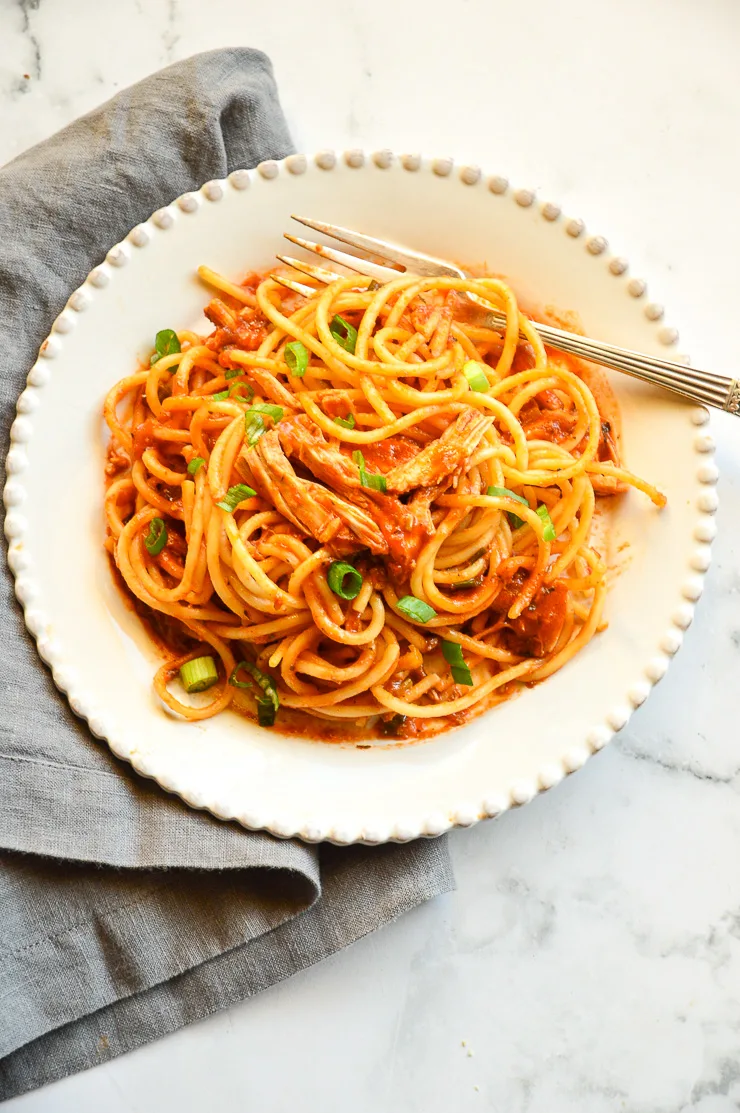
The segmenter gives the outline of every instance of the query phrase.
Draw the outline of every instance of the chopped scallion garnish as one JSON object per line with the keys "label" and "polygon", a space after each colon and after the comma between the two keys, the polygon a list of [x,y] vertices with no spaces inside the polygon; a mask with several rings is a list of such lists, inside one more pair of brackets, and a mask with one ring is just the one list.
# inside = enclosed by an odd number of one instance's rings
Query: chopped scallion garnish
{"label": "chopped scallion garnish", "polygon": [[358,595],[363,583],[363,578],[361,574],[351,563],[336,561],[330,565],[327,577],[329,586],[334,593],[344,600],[354,600]]}
{"label": "chopped scallion garnish", "polygon": [[407,716],[399,714],[394,714],[389,719],[380,721],[378,725],[381,734],[385,736],[395,737],[399,737],[399,732],[407,720]]}
{"label": "chopped scallion garnish", "polygon": [[236,377],[243,373],[241,369],[238,368],[234,369],[228,370],[224,372],[224,377],[227,381]]}
{"label": "chopped scallion garnish", "polygon": [[352,414],[348,414],[347,418],[335,417],[333,419],[335,423],[342,427],[350,430],[355,428],[356,424],[355,416]]}
{"label": "chopped scallion garnish", "polygon": [[[506,488],[494,486],[489,486],[486,492],[487,496],[510,498],[529,508],[529,502],[523,497]],[[508,516],[511,526],[516,529],[525,524],[523,520],[513,513],[509,513]]]}
{"label": "chopped scallion garnish", "polygon": [[214,660],[212,656],[203,656],[185,663],[179,670],[181,682],[187,693],[201,692],[213,686],[218,680],[218,674]]}
{"label": "chopped scallion garnish", "polygon": [[253,387],[247,383],[241,382],[232,385],[229,389],[228,394],[229,398],[239,402],[251,403],[255,393]]}
{"label": "chopped scallion garnish", "polygon": [[249,446],[253,447],[266,430],[263,414],[269,416],[276,425],[283,418],[284,412],[282,407],[267,403],[259,403],[250,407],[245,413],[245,435]]}
{"label": "chopped scallion garnish", "polygon": [[260,414],[247,411],[245,418],[245,435],[249,446],[251,447],[255,445],[259,439],[266,431],[264,420]]}
{"label": "chopped scallion garnish", "polygon": [[216,504],[220,508],[229,513],[233,513],[237,506],[243,501],[256,495],[256,491],[251,487],[245,484],[240,484],[230,487],[224,498]]}
{"label": "chopped scallion garnish", "polygon": [[404,615],[413,620],[421,623],[425,623],[429,622],[431,618],[435,617],[437,612],[427,603],[414,596],[410,595],[400,598],[396,605],[397,609]]}
{"label": "chopped scallion garnish", "polygon": [[444,658],[451,665],[451,672],[456,684],[472,686],[473,682],[472,676],[469,668],[464,659],[461,646],[457,643],[443,640],[441,644]]}
{"label": "chopped scallion garnish", "polygon": [[200,468],[204,465],[205,461],[202,457],[195,457],[188,462],[187,470],[188,474],[192,476],[196,475]]}
{"label": "chopped scallion garnish", "polygon": [[226,400],[229,396],[230,390],[225,390],[214,394],[210,396],[209,401],[221,401]]}
{"label": "chopped scallion garnish", "polygon": [[361,451],[357,450],[352,453],[352,459],[358,466],[361,486],[383,492],[387,489],[386,479],[383,475],[370,473],[366,472],[364,456]]}
{"label": "chopped scallion garnish", "polygon": [[149,530],[144,540],[145,547],[150,555],[157,556],[166,545],[168,538],[168,533],[167,528],[163,519],[157,517],[151,520]]}
{"label": "chopped scallion garnish", "polygon": [[157,332],[155,340],[155,351],[150,359],[150,365],[152,366],[161,358],[168,355],[181,352],[181,347],[176,332],[170,329],[167,329]]}
{"label": "chopped scallion garnish", "polygon": [[489,390],[489,383],[482,364],[474,360],[470,360],[463,366],[463,371],[471,390],[483,393]]}
{"label": "chopped scallion garnish", "polygon": [[506,488],[494,486],[488,486],[486,493],[489,497],[494,497],[509,498],[519,502],[523,505],[530,507],[527,499]]}
{"label": "chopped scallion garnish", "polygon": [[285,361],[292,375],[298,377],[303,377],[309,364],[309,352],[302,342],[298,341],[293,341],[285,345]]}
{"label": "chopped scallion garnish", "polygon": [[544,524],[543,538],[546,542],[555,540],[557,536],[555,528],[546,505],[543,504],[538,507],[536,513],[542,520]]}
{"label": "chopped scallion garnish", "polygon": [[347,321],[339,315],[335,315],[330,324],[330,333],[341,347],[351,354],[354,354],[357,340],[357,330]]}
{"label": "chopped scallion garnish", "polygon": [[268,415],[275,424],[279,423],[282,419],[284,415],[284,411],[283,407],[269,403],[258,403],[251,406],[246,415],[253,414]]}
{"label": "chopped scallion garnish", "polygon": [[[256,683],[258,688],[257,701],[258,719],[259,725],[270,726],[274,724],[276,715],[280,705],[277,691],[273,679],[259,670],[255,665],[248,661],[242,660],[236,665],[229,678],[229,684],[242,689],[254,689]],[[242,669],[246,670],[254,680],[240,681],[238,674]]]}

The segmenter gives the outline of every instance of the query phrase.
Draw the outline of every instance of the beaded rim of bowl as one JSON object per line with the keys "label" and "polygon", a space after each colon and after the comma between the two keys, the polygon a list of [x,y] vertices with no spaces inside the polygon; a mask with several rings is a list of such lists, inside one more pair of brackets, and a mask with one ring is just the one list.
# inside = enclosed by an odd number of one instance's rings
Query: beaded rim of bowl
{"label": "beaded rim of bowl", "polygon": [[330,841],[337,844],[403,842],[422,836],[435,837],[454,827],[467,827],[529,801],[581,767],[621,730],[666,672],[691,622],[711,559],[711,545],[716,533],[718,470],[713,460],[714,442],[706,427],[710,414],[703,406],[689,407],[687,416],[696,428],[693,446],[697,456],[698,495],[692,549],[671,622],[652,655],[627,691],[623,704],[612,707],[587,735],[583,743],[568,747],[560,760],[543,763],[536,778],[516,780],[509,785],[508,794],[486,795],[478,802],[463,802],[446,814],[431,812],[420,821],[398,822],[391,828],[351,830],[308,821],[299,829],[283,817],[253,812],[238,814],[228,802],[208,798],[183,787],[119,737],[107,714],[88,700],[82,679],[65,662],[64,648],[51,634],[42,594],[32,574],[33,561],[24,545],[27,523],[22,510],[25,499],[23,475],[29,463],[26,448],[33,434],[33,414],[42,401],[41,391],[51,378],[54,359],[61,353],[64,337],[74,331],[79,316],[114,283],[115,273],[156,237],[175,227],[179,214],[196,215],[203,206],[220,202],[230,190],[245,192],[257,175],[267,181],[304,174],[311,163],[327,173],[342,163],[353,170],[371,165],[383,171],[397,164],[410,173],[425,171],[447,179],[455,174],[463,185],[490,191],[493,200],[537,210],[547,223],[559,223],[567,237],[580,245],[620,283],[627,297],[644,300],[643,314],[656,328],[659,342],[674,347],[679,337],[675,328],[663,324],[664,306],[648,299],[645,280],[628,276],[628,261],[620,256],[609,256],[606,238],[588,233],[582,219],[566,217],[553,201],[540,202],[533,190],[512,187],[502,175],[487,175],[475,164],[456,165],[450,157],[426,158],[417,153],[397,155],[385,148],[374,152],[352,149],[341,152],[323,149],[312,156],[298,153],[279,161],[265,160],[252,170],[237,169],[225,179],[208,181],[199,190],[187,192],[157,211],[108,251],[104,262],[92,270],[80,288],[73,292],[43,343],[18,402],[6,464],[7,478],[4,491],[9,564],[15,577],[15,593],[23,608],[26,626],[35,639],[40,656],[51,669],[56,686],[66,695],[74,713],[86,720],[94,736],[107,741],[114,753],[192,806],[255,830],[267,830],[279,837],[298,837],[308,842]]}

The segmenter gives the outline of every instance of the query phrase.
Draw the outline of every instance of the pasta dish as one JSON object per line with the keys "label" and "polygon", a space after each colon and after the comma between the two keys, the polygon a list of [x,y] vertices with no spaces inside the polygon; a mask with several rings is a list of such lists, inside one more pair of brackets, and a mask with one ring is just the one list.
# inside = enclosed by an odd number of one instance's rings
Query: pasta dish
{"label": "pasta dish", "polygon": [[[575,358],[548,351],[502,279],[400,276],[384,286],[354,275],[303,296],[273,277],[250,276],[239,286],[203,267],[199,274],[215,293],[204,312],[214,327],[209,336],[166,328],[157,333],[151,360],[112,388],[103,407],[110,434],[106,463],[106,544],[125,588],[162,652],[153,687],[165,706],[187,721],[207,719],[230,706],[264,725],[333,740],[425,737],[457,724],[550,676],[579,653],[602,627],[608,570],[591,537],[597,499],[636,488],[661,507],[665,497],[622,465],[619,413],[605,378]],[[483,306],[504,311],[506,327],[492,328]]]}

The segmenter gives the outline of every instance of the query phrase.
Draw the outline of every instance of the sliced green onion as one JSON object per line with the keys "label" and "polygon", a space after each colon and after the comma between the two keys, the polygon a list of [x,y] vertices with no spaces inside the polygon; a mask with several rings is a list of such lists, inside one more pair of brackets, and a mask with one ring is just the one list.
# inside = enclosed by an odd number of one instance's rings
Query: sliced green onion
{"label": "sliced green onion", "polygon": [[471,390],[484,393],[489,390],[490,385],[483,368],[482,364],[474,360],[470,360],[464,365],[463,370]]}
{"label": "sliced green onion", "polygon": [[330,332],[339,345],[351,354],[354,354],[357,340],[357,330],[347,321],[339,315],[335,315],[330,324]]}
{"label": "sliced green onion", "polygon": [[255,445],[259,439],[266,431],[263,417],[259,414],[248,410],[245,415],[245,434],[247,442],[250,447]]}
{"label": "sliced green onion", "polygon": [[379,724],[379,728],[383,736],[398,737],[400,730],[406,722],[407,717],[400,714],[394,714],[387,720],[382,720]]}
{"label": "sliced green onion", "polygon": [[452,641],[442,640],[441,645],[444,658],[450,664],[460,666],[465,664],[461,644]]}
{"label": "sliced green onion", "polygon": [[[262,726],[270,726],[274,725],[276,715],[280,705],[277,691],[273,679],[269,676],[263,673],[251,662],[242,660],[236,665],[229,678],[229,684],[242,689],[252,689],[257,685],[261,694],[257,694],[258,723]],[[246,670],[254,680],[242,681],[237,677],[241,669]]]}
{"label": "sliced green onion", "polygon": [[237,506],[243,501],[256,495],[256,491],[251,487],[245,484],[240,484],[230,487],[223,500],[219,501],[216,505],[229,513],[233,513]]}
{"label": "sliced green onion", "polygon": [[292,375],[298,377],[303,377],[308,366],[309,360],[309,353],[306,347],[299,341],[294,341],[285,345],[285,361]]}
{"label": "sliced green onion", "polygon": [[355,416],[352,414],[348,414],[347,418],[335,417],[333,419],[335,423],[342,427],[350,430],[355,428],[356,424]]}
{"label": "sliced green onion", "polygon": [[443,640],[441,644],[444,658],[451,665],[451,672],[456,684],[472,686],[473,682],[472,676],[469,668],[464,659],[461,646],[457,643]]}
{"label": "sliced green onion", "polygon": [[387,488],[387,483],[385,477],[379,474],[371,474],[363,471],[361,474],[361,486],[381,492],[386,492]]}
{"label": "sliced green onion", "polygon": [[546,505],[542,504],[538,508],[536,512],[543,522],[544,526],[543,537],[545,541],[551,541],[555,540],[557,536],[555,528]]}
{"label": "sliced green onion", "polygon": [[450,585],[453,591],[461,590],[480,586],[483,581],[483,577],[480,576],[455,582]]}
{"label": "sliced green onion", "polygon": [[234,378],[239,376],[243,373],[241,369],[237,368],[235,369],[228,370],[224,372],[224,377],[227,381]]}
{"label": "sliced green onion", "polygon": [[[252,386],[247,383],[241,382],[232,385],[229,389],[228,394],[229,398],[239,402],[243,402],[250,403],[254,397],[255,392]],[[247,393],[240,393],[244,391]]]}
{"label": "sliced green onion", "polygon": [[149,530],[144,540],[145,547],[150,555],[155,556],[159,554],[166,545],[168,538],[168,533],[167,528],[163,519],[157,517],[151,520]]}
{"label": "sliced green onion", "polygon": [[218,680],[218,674],[214,660],[212,656],[203,656],[190,661],[181,666],[179,671],[181,682],[187,693],[201,692],[213,686]]}
{"label": "sliced green onion", "polygon": [[522,496],[515,493],[507,488],[494,486],[489,486],[486,492],[487,496],[492,497],[509,498],[519,502],[523,505],[529,507],[527,499]]}
{"label": "sliced green onion", "polygon": [[[510,498],[529,508],[529,502],[523,497],[506,488],[494,486],[488,486],[486,493],[489,496]],[[524,520],[510,512],[508,516],[511,526],[516,529],[524,525]]]}
{"label": "sliced green onion", "polygon": [[[257,698],[258,719],[258,725],[265,727],[270,727],[274,725],[277,711],[270,698]],[[278,699],[276,692],[274,697]]]}
{"label": "sliced green onion", "polygon": [[383,492],[387,491],[387,485],[385,477],[379,474],[368,473],[365,468],[365,462],[364,457],[361,451],[357,450],[352,453],[352,459],[358,466],[361,486]]}
{"label": "sliced green onion", "polygon": [[284,415],[284,409],[280,406],[268,403],[257,403],[250,407],[246,414],[263,414],[269,416],[275,424],[279,423],[282,419]]}
{"label": "sliced green onion", "polygon": [[254,446],[266,430],[263,414],[269,416],[275,425],[284,417],[284,409],[277,405],[266,403],[257,403],[249,408],[245,413],[245,435],[249,446]]}
{"label": "sliced green onion", "polygon": [[157,332],[155,340],[155,351],[150,360],[151,367],[161,358],[168,355],[181,352],[181,347],[176,332],[170,329],[167,329]]}
{"label": "sliced green onion", "polygon": [[437,612],[427,603],[410,594],[398,600],[396,607],[401,613],[415,621],[422,623],[428,623],[431,618],[435,617]]}
{"label": "sliced green onion", "polygon": [[329,569],[327,578],[329,586],[334,593],[344,600],[354,600],[358,595],[363,583],[363,578],[360,572],[352,565],[346,562],[337,561],[332,563]]}
{"label": "sliced green onion", "polygon": [[202,457],[195,457],[188,463],[187,470],[188,474],[192,476],[196,475],[200,468],[204,465],[205,461]]}
{"label": "sliced green onion", "polygon": [[209,401],[221,401],[226,400],[229,396],[230,392],[228,389],[214,394],[209,397]]}

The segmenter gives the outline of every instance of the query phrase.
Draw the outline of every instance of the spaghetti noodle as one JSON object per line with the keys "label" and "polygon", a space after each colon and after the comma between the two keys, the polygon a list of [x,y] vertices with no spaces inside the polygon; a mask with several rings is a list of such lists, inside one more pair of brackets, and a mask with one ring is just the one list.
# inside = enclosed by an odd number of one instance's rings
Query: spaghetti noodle
{"label": "spaghetti noodle", "polygon": [[[111,435],[107,457],[106,542],[126,587],[159,636],[166,657],[153,682],[163,704],[188,721],[212,717],[230,705],[261,722],[326,737],[427,735],[458,723],[552,674],[578,653],[602,626],[607,567],[590,541],[596,498],[636,487],[661,507],[665,497],[621,466],[617,404],[597,373],[570,357],[549,352],[501,279],[401,276],[383,287],[354,275],[304,297],[256,274],[239,286],[202,267],[200,276],[218,292],[205,311],[215,328],[207,339],[188,331],[160,331],[151,363],[119,382],[105,400],[105,416]],[[465,294],[505,311],[506,328],[488,328]],[[182,689],[206,694],[187,701]]]}

